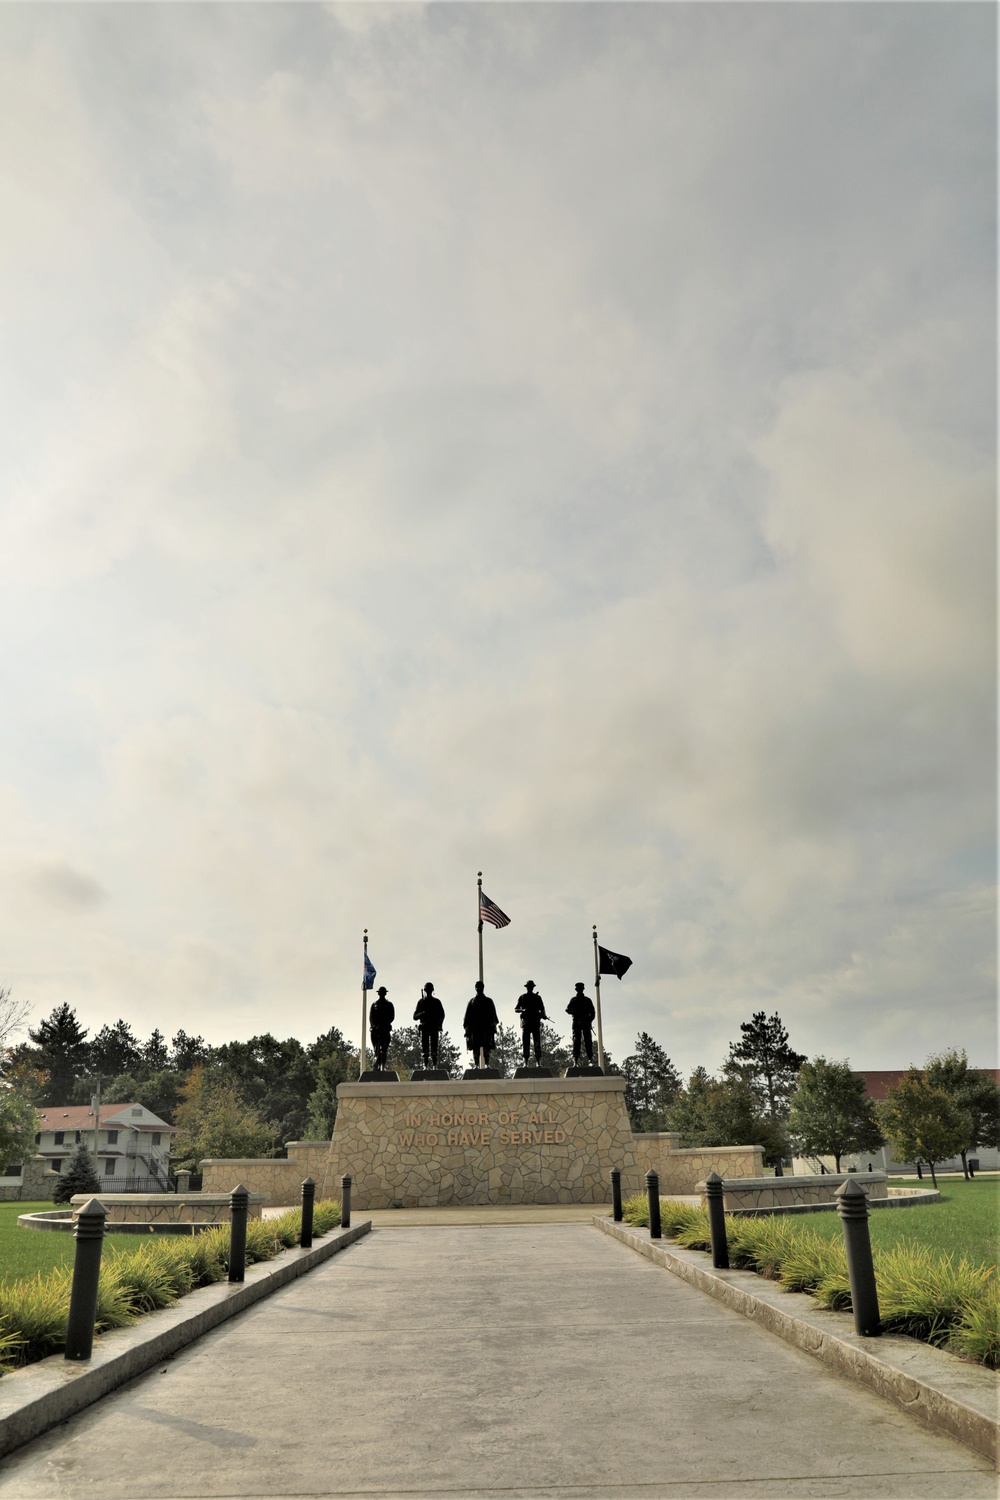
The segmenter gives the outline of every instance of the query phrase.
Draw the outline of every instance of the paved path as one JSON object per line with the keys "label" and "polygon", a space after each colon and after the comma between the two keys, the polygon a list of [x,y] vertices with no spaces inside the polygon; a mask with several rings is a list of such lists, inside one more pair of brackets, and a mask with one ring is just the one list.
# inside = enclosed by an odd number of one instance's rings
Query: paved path
{"label": "paved path", "polygon": [[734,1497],[993,1497],[998,1489],[988,1462],[862,1390],[588,1225],[380,1229],[282,1291],[0,1465],[0,1496],[9,1500],[220,1500],[224,1497],[416,1496],[510,1500],[634,1500]]}

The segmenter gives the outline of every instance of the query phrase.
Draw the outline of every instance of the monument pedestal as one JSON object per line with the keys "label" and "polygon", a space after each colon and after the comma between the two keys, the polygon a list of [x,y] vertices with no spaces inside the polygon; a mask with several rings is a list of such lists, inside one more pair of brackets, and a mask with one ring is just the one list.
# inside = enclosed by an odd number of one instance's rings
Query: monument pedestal
{"label": "monument pedestal", "polygon": [[624,1193],[639,1191],[641,1174],[624,1100],[625,1080],[618,1076],[503,1078],[479,1075],[461,1080],[342,1084],[337,1088],[338,1112],[319,1196],[334,1194],[344,1173],[351,1174],[356,1209],[504,1204],[608,1204],[610,1197],[610,1169],[620,1168]]}
{"label": "monument pedestal", "polygon": [[515,1079],[530,1078],[551,1078],[553,1075],[550,1069],[537,1066],[530,1066],[526,1065],[517,1068],[513,1075]]}
{"label": "monument pedestal", "polygon": [[430,1068],[421,1068],[413,1070],[411,1074],[411,1082],[426,1081],[445,1081],[449,1079],[450,1075],[446,1069]]}
{"label": "monument pedestal", "polygon": [[360,1074],[358,1082],[363,1084],[399,1082],[399,1077],[395,1070],[367,1070]]}
{"label": "monument pedestal", "polygon": [[594,1064],[575,1064],[568,1067],[564,1076],[568,1078],[593,1077],[605,1077],[603,1069],[599,1066]]}
{"label": "monument pedestal", "polygon": [[498,1080],[502,1079],[502,1074],[498,1069],[490,1068],[474,1068],[465,1070],[463,1077],[463,1081],[483,1080]]}

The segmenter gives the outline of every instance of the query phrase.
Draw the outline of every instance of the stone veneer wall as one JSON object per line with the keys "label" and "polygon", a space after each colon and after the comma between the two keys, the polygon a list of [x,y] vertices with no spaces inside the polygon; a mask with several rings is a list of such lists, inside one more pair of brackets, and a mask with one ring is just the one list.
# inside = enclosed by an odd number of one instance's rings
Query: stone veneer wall
{"label": "stone veneer wall", "polygon": [[15,1181],[10,1180],[0,1187],[0,1201],[30,1201],[53,1200],[55,1188],[59,1175],[51,1170],[45,1157],[39,1155],[27,1158],[23,1164],[21,1177]]}
{"label": "stone veneer wall", "polygon": [[317,1142],[292,1142],[287,1145],[288,1158],[262,1159],[206,1159],[199,1164],[203,1174],[202,1191],[206,1193],[228,1192],[239,1183],[262,1195],[265,1206],[285,1206],[299,1204],[301,1197],[301,1183],[307,1177],[312,1177],[317,1184],[317,1196],[340,1196],[340,1179],[334,1184],[331,1177],[329,1194],[322,1192],[322,1180],[326,1173],[330,1149],[330,1141]]}
{"label": "stone veneer wall", "polygon": [[[148,1194],[138,1193],[121,1194],[85,1193],[72,1196],[71,1203],[74,1218],[84,1205],[94,1197],[105,1207],[108,1223],[182,1223],[227,1222],[230,1216],[229,1193]],[[259,1219],[264,1205],[264,1195],[251,1192],[247,1217]]]}
{"label": "stone veneer wall", "polygon": [[[734,1183],[724,1182],[724,1206],[727,1211],[756,1208],[802,1205],[833,1202],[836,1190],[845,1182],[852,1179],[873,1199],[887,1199],[887,1175],[875,1172],[862,1174],[837,1174],[750,1178]],[[707,1203],[703,1181],[698,1186],[703,1205]]]}
{"label": "stone veneer wall", "polygon": [[714,1148],[679,1148],[680,1134],[672,1132],[637,1134],[633,1137],[637,1159],[642,1174],[649,1170],[655,1170],[659,1174],[661,1195],[694,1195],[698,1190],[698,1184],[713,1170],[726,1179],[758,1177],[763,1173],[763,1154],[761,1146],[734,1146]]}
{"label": "stone veneer wall", "polygon": [[637,1191],[639,1177],[621,1077],[425,1082],[398,1084],[345,1084],[338,1087],[338,1111],[325,1174],[318,1186],[325,1195],[339,1194],[341,1176],[349,1171],[354,1181],[354,1203],[358,1209],[459,1205],[545,1203],[607,1203],[610,1195],[609,1170],[615,1165],[623,1171],[623,1187]]}

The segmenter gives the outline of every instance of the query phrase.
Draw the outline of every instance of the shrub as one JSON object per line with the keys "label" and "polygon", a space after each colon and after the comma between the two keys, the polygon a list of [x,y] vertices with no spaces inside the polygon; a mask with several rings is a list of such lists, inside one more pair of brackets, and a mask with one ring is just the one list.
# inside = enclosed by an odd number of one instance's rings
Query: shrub
{"label": "shrub", "polygon": [[778,1275],[779,1282],[785,1290],[814,1294],[821,1283],[828,1278],[839,1274],[846,1276],[846,1260],[843,1246],[809,1231],[801,1234],[790,1248],[781,1265]]}

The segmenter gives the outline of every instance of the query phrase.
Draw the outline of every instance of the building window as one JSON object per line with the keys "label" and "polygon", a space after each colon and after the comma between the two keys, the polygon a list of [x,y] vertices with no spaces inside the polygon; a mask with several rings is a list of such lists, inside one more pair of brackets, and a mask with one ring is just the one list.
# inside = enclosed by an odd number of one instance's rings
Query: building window
{"label": "building window", "polygon": [[141,1106],[132,1107],[131,1114],[134,1118],[142,1115],[143,1111]]}
{"label": "building window", "polygon": [[112,1145],[117,1144],[119,1131],[117,1130],[107,1130],[107,1138],[106,1145]]}
{"label": "building window", "polygon": [[50,1162],[51,1169],[57,1173],[60,1173],[62,1169],[62,1159],[52,1159]]}
{"label": "building window", "polygon": [[116,1158],[105,1160],[105,1176],[111,1176],[115,1175],[116,1167]]}
{"label": "building window", "polygon": [[35,1136],[35,1144],[40,1146],[41,1142],[41,1133],[37,1133]]}
{"label": "building window", "polygon": [[82,1137],[81,1131],[77,1130],[75,1133],[75,1143],[80,1144]]}
{"label": "building window", "polygon": [[20,1176],[22,1173],[22,1163],[13,1163],[6,1166],[4,1174],[6,1176]]}
{"label": "building window", "polygon": [[54,1145],[60,1145],[64,1144],[64,1132],[60,1131],[54,1133]]}
{"label": "building window", "polygon": [[161,1132],[153,1132],[151,1138],[152,1145],[157,1146],[161,1143]]}

